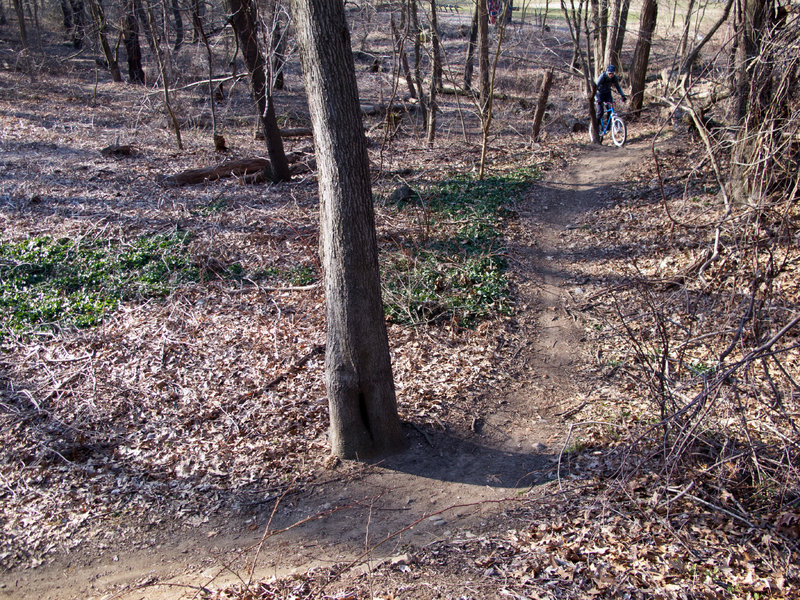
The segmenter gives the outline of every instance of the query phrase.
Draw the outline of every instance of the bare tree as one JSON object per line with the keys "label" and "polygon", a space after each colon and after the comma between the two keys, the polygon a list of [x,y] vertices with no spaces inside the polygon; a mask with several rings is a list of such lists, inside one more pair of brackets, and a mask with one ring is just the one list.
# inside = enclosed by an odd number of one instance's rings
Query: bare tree
{"label": "bare tree", "polygon": [[20,38],[23,48],[26,52],[26,55],[29,51],[28,38],[24,12],[21,0],[13,0],[14,9],[17,17],[20,34]]}
{"label": "bare tree", "polygon": [[490,93],[489,54],[489,44],[488,37],[489,17],[487,4],[485,0],[476,0],[479,6],[478,23],[479,76],[480,88],[480,97],[481,111],[485,116],[488,106]]}
{"label": "bare tree", "polygon": [[182,12],[178,0],[172,0],[172,11],[176,36],[173,47],[173,52],[178,52],[183,43],[184,37],[184,30]]}
{"label": "bare tree", "polygon": [[631,79],[630,108],[634,112],[642,109],[644,92],[653,32],[654,32],[657,19],[657,0],[644,0],[641,16],[639,33],[635,47],[630,79]]}
{"label": "bare tree", "polygon": [[736,4],[735,22],[736,40],[734,59],[735,65],[733,81],[733,96],[734,100],[732,111],[734,120],[738,122],[744,120],[747,109],[750,85],[750,76],[749,69],[753,60],[759,55],[762,37],[766,32],[769,25],[769,16],[774,13],[773,0],[739,0]]}
{"label": "bare tree", "polygon": [[478,32],[478,25],[480,13],[479,2],[476,1],[469,36],[465,66],[464,77],[464,90],[470,90],[471,86],[474,67],[474,55],[477,42]]}
{"label": "bare tree", "polygon": [[[566,20],[573,44],[573,55],[571,68],[578,71],[583,80],[586,100],[590,117],[590,138],[592,142],[600,144],[598,121],[599,117],[596,113],[594,98],[596,87],[593,75],[593,49],[595,45],[591,43],[591,37],[589,31],[588,18],[589,8],[584,0],[578,0],[577,4],[572,0],[561,0],[561,8]],[[585,52],[581,44],[581,30],[583,30],[587,48]]]}
{"label": "bare tree", "polygon": [[363,458],[395,451],[404,446],[405,441],[397,411],[380,287],[374,214],[367,148],[362,123],[349,34],[342,0],[291,0],[316,148],[320,194],[320,251],[323,265],[327,321],[326,363],[325,368],[330,411],[330,439],[333,453],[344,458]]}
{"label": "bare tree", "polygon": [[94,25],[98,38],[99,44],[107,66],[114,82],[122,82],[122,77],[117,60],[116,53],[112,50],[107,37],[108,27],[104,9],[102,5],[102,0],[89,0],[91,13],[94,21]]}
{"label": "bare tree", "polygon": [[238,38],[251,81],[251,89],[263,130],[272,167],[274,181],[288,181],[291,175],[285,154],[273,102],[272,87],[267,81],[266,62],[258,42],[257,26],[258,22],[257,9],[253,0],[229,0],[231,15],[231,22]]}
{"label": "bare tree", "polygon": [[128,67],[129,82],[134,83],[145,84],[145,73],[142,66],[142,56],[141,47],[139,41],[139,23],[135,7],[135,0],[125,0],[123,17],[122,36],[126,51]]}

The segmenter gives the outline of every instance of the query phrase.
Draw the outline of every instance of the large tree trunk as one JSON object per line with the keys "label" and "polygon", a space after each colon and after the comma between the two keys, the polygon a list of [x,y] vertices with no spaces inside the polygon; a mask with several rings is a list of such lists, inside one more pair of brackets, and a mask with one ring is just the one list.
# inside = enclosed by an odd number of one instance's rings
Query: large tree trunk
{"label": "large tree trunk", "polygon": [[316,148],[320,194],[320,250],[323,265],[327,323],[326,362],[325,368],[330,410],[330,441],[334,454],[346,458],[360,459],[396,451],[404,446],[405,442],[397,410],[381,296],[368,153],[362,124],[349,35],[342,0],[291,0]]}
{"label": "large tree trunk", "polygon": [[242,52],[251,80],[251,89],[267,144],[268,151],[276,181],[288,181],[291,175],[283,147],[274,107],[271,87],[266,79],[266,63],[258,43],[257,25],[258,21],[256,5],[252,0],[229,0],[231,12],[231,21],[238,38]]}
{"label": "large tree trunk", "polygon": [[139,40],[139,24],[135,9],[134,0],[126,0],[124,11],[122,34],[127,57],[129,81],[133,83],[145,84],[145,75],[142,65],[142,55]]}
{"label": "large tree trunk", "polygon": [[602,72],[606,46],[608,18],[608,9],[606,0],[590,0],[592,12],[592,28],[591,37],[593,41],[593,60],[596,71],[595,76]]}
{"label": "large tree trunk", "polygon": [[657,0],[644,0],[641,16],[639,35],[636,44],[631,72],[631,98],[630,107],[632,111],[641,110],[642,106],[651,46],[652,36],[657,20]]}
{"label": "large tree trunk", "polygon": [[612,0],[611,15],[608,24],[608,33],[605,48],[604,65],[612,64],[619,65],[618,56],[616,53],[617,41],[620,31],[620,25],[622,0]]}
{"label": "large tree trunk", "polygon": [[746,117],[750,86],[750,78],[749,67],[754,58],[758,56],[760,47],[760,39],[767,24],[772,10],[773,0],[737,0],[736,7],[736,39],[735,68],[733,82],[733,121],[738,124]]}

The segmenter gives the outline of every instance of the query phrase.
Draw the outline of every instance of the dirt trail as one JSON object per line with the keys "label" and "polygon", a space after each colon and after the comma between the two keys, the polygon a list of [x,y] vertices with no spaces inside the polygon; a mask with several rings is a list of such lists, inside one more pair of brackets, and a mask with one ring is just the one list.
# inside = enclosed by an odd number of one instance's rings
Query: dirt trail
{"label": "dirt trail", "polygon": [[[303,495],[286,494],[273,514],[273,506],[255,506],[248,522],[211,522],[170,535],[154,531],[143,549],[132,552],[112,552],[89,559],[75,555],[43,567],[0,575],[0,598],[66,598],[165,599],[194,597],[198,584],[234,583],[249,576],[248,566],[241,558],[241,550],[258,546],[267,524],[275,531],[306,519],[310,521],[268,539],[260,550],[253,577],[264,578],[333,563],[353,563],[356,570],[366,568],[380,558],[395,556],[438,539],[456,539],[489,526],[493,519],[502,518],[512,499],[532,485],[545,481],[566,433],[559,414],[579,404],[592,383],[583,374],[588,363],[582,328],[570,311],[576,280],[574,259],[561,243],[564,232],[585,212],[602,205],[628,165],[642,160],[648,148],[635,145],[621,149],[605,147],[575,148],[578,160],[549,174],[519,207],[519,219],[511,232],[510,247],[518,304],[518,328],[504,350],[513,385],[485,397],[474,409],[473,434],[465,435],[408,429],[411,445],[407,452],[373,465],[341,465],[330,471],[332,480]],[[391,538],[367,554],[364,550],[387,537]]]}

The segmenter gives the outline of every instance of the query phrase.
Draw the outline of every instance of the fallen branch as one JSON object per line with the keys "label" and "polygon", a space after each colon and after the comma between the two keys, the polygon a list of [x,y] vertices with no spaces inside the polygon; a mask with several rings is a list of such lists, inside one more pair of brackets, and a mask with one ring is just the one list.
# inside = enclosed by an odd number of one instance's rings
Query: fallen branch
{"label": "fallen branch", "polygon": [[163,182],[168,185],[179,186],[197,184],[228,177],[252,176],[262,174],[268,179],[272,181],[274,177],[270,161],[263,158],[252,158],[227,161],[217,166],[189,170],[164,178]]}

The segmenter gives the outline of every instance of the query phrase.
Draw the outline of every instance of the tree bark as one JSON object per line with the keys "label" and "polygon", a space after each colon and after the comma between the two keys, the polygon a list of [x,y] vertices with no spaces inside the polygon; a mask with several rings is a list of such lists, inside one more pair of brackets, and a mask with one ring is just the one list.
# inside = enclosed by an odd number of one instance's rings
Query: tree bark
{"label": "tree bark", "polygon": [[405,442],[397,410],[381,296],[368,154],[361,119],[350,39],[342,1],[320,0],[291,0],[316,148],[320,191],[320,251],[323,265],[327,323],[326,360],[325,370],[330,410],[330,441],[333,453],[344,458],[362,459],[399,450]]}
{"label": "tree bark", "polygon": [[478,34],[479,4],[476,0],[472,23],[470,29],[464,73],[464,90],[470,90],[471,86],[474,68],[474,57]]}
{"label": "tree bark", "polygon": [[414,68],[415,82],[420,109],[424,125],[428,124],[427,108],[427,104],[423,87],[423,79],[421,73],[421,46],[420,31],[417,7],[417,0],[408,0],[409,20],[414,38]]}
{"label": "tree bark", "polygon": [[135,9],[134,0],[126,0],[124,11],[122,34],[127,57],[129,81],[132,83],[145,84],[145,75],[142,65],[142,55],[139,40],[139,24]]}
{"label": "tree bark", "polygon": [[193,32],[192,43],[198,43],[204,36],[198,28],[198,24],[202,24],[203,17],[205,12],[205,3],[201,0],[191,0],[191,4],[190,6],[193,28]]}
{"label": "tree bark", "polygon": [[428,106],[427,139],[428,146],[432,147],[434,143],[436,131],[437,107],[437,91],[442,88],[442,69],[438,28],[436,0],[430,0],[430,6],[431,14],[430,18],[431,28],[431,38],[433,62],[432,73]]}
{"label": "tree bark", "polygon": [[607,34],[608,15],[607,4],[606,0],[590,0],[592,12],[592,30],[591,35],[593,42],[593,50],[594,64],[596,71],[595,76],[602,71],[605,54]]}
{"label": "tree bark", "polygon": [[111,48],[107,38],[107,23],[104,9],[102,5],[102,0],[89,0],[91,11],[98,37],[100,47],[107,65],[112,77],[112,81],[117,82],[122,82],[122,77],[115,54]]}
{"label": "tree bark", "polygon": [[620,11],[619,24],[615,47],[614,48],[613,61],[615,65],[620,66],[621,64],[621,58],[624,40],[626,35],[627,23],[630,5],[630,0],[622,0],[621,10]]}
{"label": "tree bark", "polygon": [[257,107],[276,181],[288,181],[291,175],[285,154],[273,102],[272,91],[266,77],[266,63],[258,43],[257,28],[258,19],[256,5],[252,0],[229,0],[231,15],[231,22],[236,33],[250,77],[252,95]]}
{"label": "tree bark", "polygon": [[184,37],[184,31],[183,20],[180,7],[177,0],[172,0],[172,10],[176,35],[173,47],[173,52],[178,52],[183,43]]}
{"label": "tree bark", "polygon": [[73,19],[73,26],[71,34],[72,43],[74,48],[78,49],[82,48],[85,35],[85,18],[84,14],[85,8],[83,0],[70,0]]}
{"label": "tree bark", "polygon": [[[66,32],[71,32],[73,24],[72,17],[72,11],[68,0],[60,0],[60,4],[62,12],[63,18],[63,27]],[[0,10],[2,10],[2,2],[0,2]]]}
{"label": "tree bark", "polygon": [[24,10],[21,3],[21,0],[12,0],[17,17],[21,43],[26,53],[29,49],[27,32],[25,20]]}
{"label": "tree bark", "polygon": [[612,0],[611,11],[611,15],[608,24],[608,33],[605,48],[604,65],[612,64],[619,65],[618,56],[616,53],[617,40],[620,33],[622,0]]}
{"label": "tree bark", "polygon": [[761,36],[772,11],[772,0],[737,0],[736,23],[736,41],[735,68],[733,82],[733,121],[740,124],[746,116],[750,87],[750,76],[748,71],[751,63],[759,54]]}
{"label": "tree bark", "polygon": [[481,112],[485,115],[488,108],[490,93],[489,50],[488,32],[489,22],[488,8],[485,0],[477,0],[479,8],[478,30],[479,48],[479,79],[480,83],[479,98],[481,108]]}
{"label": "tree bark", "polygon": [[532,136],[534,140],[538,140],[539,134],[545,111],[550,91],[553,81],[553,70],[549,69],[546,73],[543,79],[538,99],[533,123]]}
{"label": "tree bark", "polygon": [[430,18],[431,30],[431,42],[433,66],[432,71],[432,75],[435,86],[437,90],[442,89],[442,72],[441,45],[439,31],[437,10],[436,7],[437,0],[430,0],[430,6],[431,14]]}
{"label": "tree bark", "polygon": [[651,46],[652,36],[657,20],[657,0],[644,0],[641,16],[639,34],[635,48],[631,73],[630,109],[634,111],[641,110],[642,106]]}

